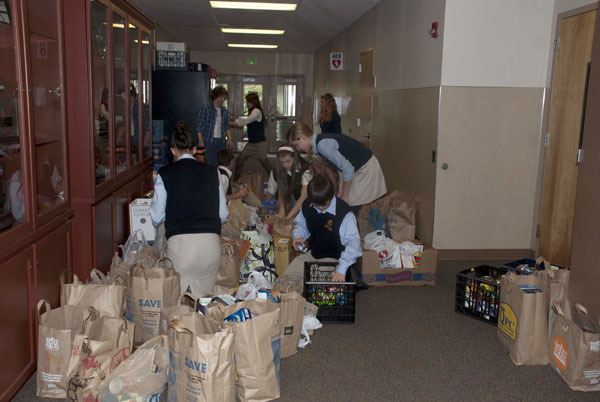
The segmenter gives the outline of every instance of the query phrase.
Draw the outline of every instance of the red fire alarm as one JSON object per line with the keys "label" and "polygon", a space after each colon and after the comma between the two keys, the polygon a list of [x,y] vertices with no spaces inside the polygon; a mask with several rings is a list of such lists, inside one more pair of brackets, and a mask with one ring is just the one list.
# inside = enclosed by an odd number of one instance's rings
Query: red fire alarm
{"label": "red fire alarm", "polygon": [[433,38],[437,38],[439,34],[439,22],[437,21],[433,21],[435,22],[432,22],[430,31],[429,32],[431,37]]}

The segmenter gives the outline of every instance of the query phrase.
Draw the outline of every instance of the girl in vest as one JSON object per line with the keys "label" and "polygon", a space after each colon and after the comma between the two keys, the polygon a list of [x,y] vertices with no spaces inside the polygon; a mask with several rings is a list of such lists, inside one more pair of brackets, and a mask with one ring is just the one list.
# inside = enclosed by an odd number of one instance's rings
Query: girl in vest
{"label": "girl in vest", "polygon": [[279,164],[274,171],[271,171],[267,192],[273,196],[277,196],[280,216],[284,216],[288,219],[293,219],[298,214],[307,195],[307,187],[312,178],[312,173],[307,162],[303,160],[297,152],[291,146],[281,146],[277,153]]}
{"label": "girl in vest", "polygon": [[387,192],[384,176],[377,159],[369,149],[353,138],[342,134],[322,134],[314,135],[310,127],[303,123],[296,123],[290,130],[290,140],[298,150],[314,155],[318,155],[336,167],[343,181],[338,191],[338,197],[347,202],[350,206],[357,207],[370,203],[383,195]]}
{"label": "girl in vest", "polygon": [[154,194],[149,214],[156,227],[164,221],[167,241],[167,257],[171,259],[181,278],[181,289],[190,288],[198,296],[212,295],[217,274],[220,264],[220,237],[221,227],[228,215],[224,190],[220,184],[219,175],[216,167],[195,160],[193,156],[195,149],[190,135],[184,125],[179,124],[171,139],[171,150],[175,162],[159,169],[154,186]]}
{"label": "girl in vest", "polygon": [[335,100],[332,94],[326,93],[320,97],[319,114],[318,120],[322,134],[333,133],[342,133],[341,126],[341,119],[339,113],[338,115],[337,106]]}
{"label": "girl in vest", "polygon": [[246,99],[248,110],[248,115],[237,118],[233,125],[239,128],[247,127],[248,142],[237,159],[234,177],[235,180],[239,179],[245,160],[251,157],[258,159],[267,174],[272,170],[267,158],[269,146],[265,136],[264,123],[264,117],[260,100],[257,93],[252,92],[246,95]]}

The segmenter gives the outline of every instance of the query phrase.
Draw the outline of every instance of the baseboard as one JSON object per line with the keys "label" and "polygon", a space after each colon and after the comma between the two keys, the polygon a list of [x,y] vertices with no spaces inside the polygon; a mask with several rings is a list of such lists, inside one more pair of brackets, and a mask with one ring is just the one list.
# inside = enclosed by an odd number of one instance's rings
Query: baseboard
{"label": "baseboard", "polygon": [[535,255],[533,250],[529,249],[438,249],[438,259],[443,260],[513,260],[521,258],[531,258]]}

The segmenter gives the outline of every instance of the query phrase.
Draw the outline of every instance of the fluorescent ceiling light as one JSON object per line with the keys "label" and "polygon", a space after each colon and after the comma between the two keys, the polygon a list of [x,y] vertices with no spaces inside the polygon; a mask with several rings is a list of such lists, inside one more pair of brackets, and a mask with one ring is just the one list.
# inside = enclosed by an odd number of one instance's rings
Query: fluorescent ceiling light
{"label": "fluorescent ceiling light", "polygon": [[256,10],[286,11],[296,11],[297,3],[279,3],[257,2],[226,1],[210,1],[211,6],[214,8],[235,9]]}
{"label": "fluorescent ceiling light", "polygon": [[220,28],[223,33],[246,34],[256,34],[279,35],[283,35],[285,32],[285,30],[275,29],[260,29],[240,28]]}
{"label": "fluorescent ceiling light", "polygon": [[229,43],[228,46],[234,48],[257,48],[270,49],[274,49],[278,47],[278,45],[266,44],[237,44]]}

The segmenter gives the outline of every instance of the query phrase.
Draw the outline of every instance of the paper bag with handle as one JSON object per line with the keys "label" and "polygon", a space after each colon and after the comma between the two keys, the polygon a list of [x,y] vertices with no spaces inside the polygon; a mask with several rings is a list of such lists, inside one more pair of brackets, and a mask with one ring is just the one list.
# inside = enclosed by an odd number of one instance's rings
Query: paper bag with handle
{"label": "paper bag with handle", "polygon": [[235,374],[233,352],[234,336],[232,331],[210,317],[206,317],[196,313],[183,315],[180,320],[172,320],[169,325],[170,368],[169,375],[169,401],[228,402],[235,401]]}

